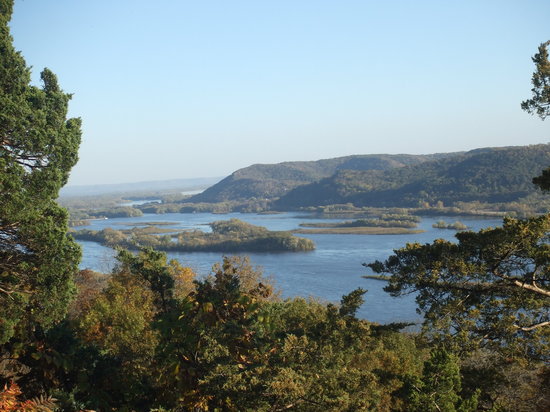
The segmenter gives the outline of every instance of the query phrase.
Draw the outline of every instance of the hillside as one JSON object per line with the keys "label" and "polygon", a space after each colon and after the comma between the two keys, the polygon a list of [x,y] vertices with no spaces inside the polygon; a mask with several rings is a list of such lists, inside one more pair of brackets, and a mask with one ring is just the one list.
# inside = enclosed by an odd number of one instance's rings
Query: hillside
{"label": "hillside", "polygon": [[459,201],[507,202],[517,200],[537,191],[531,180],[550,164],[550,145],[535,145],[530,146],[478,149],[469,152],[418,164],[387,170],[339,170],[332,176],[307,185],[295,188],[276,202],[274,208],[283,210],[301,207],[345,203],[352,203],[357,206],[391,206],[414,207],[425,201],[431,204],[441,200],[447,206]]}
{"label": "hillside", "polygon": [[374,170],[388,170],[421,163],[449,156],[451,154],[412,155],[390,155],[386,154],[378,155],[356,155],[315,161],[287,162],[276,164],[257,164],[238,170],[218,183],[188,200],[190,202],[219,202],[237,200],[246,200],[254,198],[261,199],[272,199],[280,197],[296,187],[318,181],[324,178],[328,177],[341,170],[355,170],[359,171]]}

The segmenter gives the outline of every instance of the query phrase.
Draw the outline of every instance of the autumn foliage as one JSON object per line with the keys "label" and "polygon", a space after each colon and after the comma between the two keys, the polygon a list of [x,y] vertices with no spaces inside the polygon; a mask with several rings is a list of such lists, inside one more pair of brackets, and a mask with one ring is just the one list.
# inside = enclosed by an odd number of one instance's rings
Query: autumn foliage
{"label": "autumn foliage", "polygon": [[20,400],[22,392],[19,386],[15,382],[11,382],[5,385],[3,390],[0,393],[0,412],[46,412],[53,411],[56,407],[54,398],[48,397],[42,397],[38,399],[28,400]]}

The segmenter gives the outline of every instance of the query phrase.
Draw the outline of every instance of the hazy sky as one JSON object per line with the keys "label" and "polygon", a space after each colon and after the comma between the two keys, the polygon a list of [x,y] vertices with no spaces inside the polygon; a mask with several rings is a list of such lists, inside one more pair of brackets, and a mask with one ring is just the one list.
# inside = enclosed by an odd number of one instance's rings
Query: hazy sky
{"label": "hazy sky", "polygon": [[83,138],[79,163],[73,170],[69,184],[113,183],[180,178],[222,176],[254,163],[273,163],[292,160],[314,160],[352,154],[383,153],[427,153],[466,150],[480,147],[547,143],[550,139],[550,120],[544,122],[521,111],[520,102],[530,96],[530,81],[534,66],[530,59],[540,43],[550,39],[550,0],[445,1],[289,0],[156,0],[16,0],[11,27],[16,48],[21,51],[37,80],[41,69],[47,66],[57,74],[63,90],[74,94],[69,113],[83,118]]}

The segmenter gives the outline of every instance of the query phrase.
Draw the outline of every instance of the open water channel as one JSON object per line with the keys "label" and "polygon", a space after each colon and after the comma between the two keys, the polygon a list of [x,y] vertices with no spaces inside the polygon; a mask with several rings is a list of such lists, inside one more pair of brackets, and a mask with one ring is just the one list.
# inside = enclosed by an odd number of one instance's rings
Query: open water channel
{"label": "open water channel", "polygon": [[[393,250],[412,242],[429,243],[437,238],[454,239],[455,230],[433,229],[431,225],[439,219],[450,223],[459,220],[473,230],[501,225],[501,219],[484,219],[464,217],[423,217],[418,227],[425,233],[401,235],[350,235],[330,234],[298,235],[314,240],[317,250],[309,252],[242,253],[249,256],[253,265],[262,267],[264,273],[273,279],[276,287],[281,290],[283,297],[303,296],[316,298],[328,302],[338,302],[342,296],[359,287],[366,288],[365,303],[358,312],[358,317],[381,323],[401,321],[420,321],[413,295],[394,299],[382,290],[386,282],[361,277],[370,273],[361,263],[387,259]],[[172,213],[162,215],[146,214],[140,217],[93,220],[89,226],[78,227],[99,230],[109,227],[116,229],[127,229],[129,224],[152,222],[171,222],[165,228],[210,230],[208,223],[219,220],[235,218],[273,230],[296,230],[300,223],[321,222],[309,215],[297,213],[286,213],[269,215],[232,213],[222,215],[207,213],[186,214]],[[111,270],[115,262],[113,250],[94,242],[79,241],[83,249],[81,268],[88,268],[106,273]],[[200,275],[208,274],[213,264],[221,261],[223,253],[198,252],[190,253],[168,253],[169,259],[176,259],[185,266],[191,267]],[[322,219],[323,222],[340,221],[345,219]]]}

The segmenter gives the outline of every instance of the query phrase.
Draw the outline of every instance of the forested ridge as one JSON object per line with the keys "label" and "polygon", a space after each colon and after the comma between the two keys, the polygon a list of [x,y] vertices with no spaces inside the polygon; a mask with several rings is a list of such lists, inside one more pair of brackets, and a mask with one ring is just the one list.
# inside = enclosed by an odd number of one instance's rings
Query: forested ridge
{"label": "forested ridge", "polygon": [[414,155],[396,155],[383,154],[379,155],[356,155],[315,161],[287,162],[276,164],[259,164],[240,169],[210,188],[188,200],[190,202],[219,202],[239,200],[247,200],[252,198],[269,199],[280,197],[295,187],[316,181],[332,175],[339,170],[386,170],[416,164],[451,155],[449,154]]}
{"label": "forested ridge", "polygon": [[[550,409],[550,213],[524,219],[505,218],[502,226],[457,234],[455,243],[436,239],[432,244],[408,244],[383,261],[365,262],[364,266],[388,281],[385,290],[395,297],[416,292],[418,309],[424,316],[421,332],[403,332],[407,324],[380,325],[356,317],[357,311],[369,294],[361,288],[351,291],[336,304],[298,297],[282,300],[277,289],[246,257],[223,257],[207,276],[200,276],[176,260],[169,261],[163,251],[140,247],[136,254],[125,249],[118,249],[117,264],[109,274],[78,269],[79,247],[68,232],[68,213],[54,201],[76,161],[81,129],[79,119],[67,119],[70,96],[61,90],[56,77],[48,68],[42,71],[41,88],[30,84],[30,70],[19,52],[14,51],[8,25],[14,1],[0,0],[0,411],[413,411],[413,412],[505,411],[543,412]],[[508,183],[524,191],[524,176],[514,179],[512,173],[532,173],[540,190],[550,190],[550,168],[533,172],[521,159],[531,159],[531,148],[498,150],[498,162],[514,159],[520,164],[502,178],[479,182],[468,170],[499,168],[490,151],[464,157],[447,168],[448,177],[460,176],[503,194]],[[534,57],[533,96],[521,106],[543,118],[550,114],[550,63],[545,42]],[[220,235],[236,229],[264,235],[265,230],[236,222],[212,223]],[[423,176],[437,186],[438,173],[428,166]],[[398,173],[396,176],[411,176],[407,167],[370,174]],[[391,174],[385,177],[384,187],[399,188]],[[542,152],[539,161],[550,164]]]}
{"label": "forested ridge", "polygon": [[372,171],[340,170],[334,175],[314,183],[296,188],[280,198],[273,206],[277,209],[288,209],[309,206],[349,203],[359,206],[416,207],[423,202],[434,203],[441,201],[448,206],[460,202],[477,201],[490,203],[516,201],[538,191],[532,183],[532,178],[540,173],[550,163],[550,145],[541,145],[495,148],[476,150],[447,158],[384,171]]}
{"label": "forested ridge", "polygon": [[466,152],[426,155],[361,155],[310,162],[289,162],[271,165],[254,165],[237,171],[198,195],[181,200],[180,203],[192,205],[217,204],[252,201],[268,205],[262,207],[273,210],[289,210],[307,207],[350,203],[358,207],[417,207],[421,204],[434,204],[440,201],[450,206],[460,202],[506,203],[518,201],[538,192],[532,183],[532,178],[540,173],[550,161],[550,145],[541,144],[529,146],[483,148]]}

